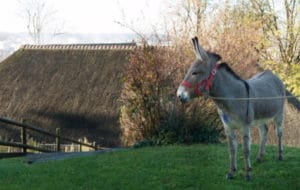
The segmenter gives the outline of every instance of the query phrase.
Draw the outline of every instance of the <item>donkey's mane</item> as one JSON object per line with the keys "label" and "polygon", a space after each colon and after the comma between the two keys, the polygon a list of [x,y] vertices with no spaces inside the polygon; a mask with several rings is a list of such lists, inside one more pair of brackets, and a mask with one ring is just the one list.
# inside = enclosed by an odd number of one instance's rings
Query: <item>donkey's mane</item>
{"label": "donkey's mane", "polygon": [[212,52],[208,51],[205,53],[207,53],[209,57],[216,59],[218,61],[222,59],[222,58],[219,54]]}
{"label": "donkey's mane", "polygon": [[243,80],[240,76],[235,73],[232,69],[226,62],[222,62],[219,66],[219,69],[223,68],[227,70],[225,71],[227,71],[233,76],[237,79],[239,80]]}
{"label": "donkey's mane", "polygon": [[[232,69],[226,62],[222,62],[221,64],[220,62],[219,68],[223,68],[227,71],[233,76],[237,79],[239,80],[243,80],[240,76],[235,73]],[[209,57],[216,60],[216,62],[221,60],[223,58],[218,54],[213,52],[209,52],[209,50],[207,53]]]}

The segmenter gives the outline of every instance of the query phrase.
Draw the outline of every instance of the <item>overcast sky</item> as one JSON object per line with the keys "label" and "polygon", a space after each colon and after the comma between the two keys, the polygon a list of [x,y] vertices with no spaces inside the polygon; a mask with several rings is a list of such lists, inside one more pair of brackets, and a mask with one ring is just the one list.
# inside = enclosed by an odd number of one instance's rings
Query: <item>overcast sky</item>
{"label": "overcast sky", "polygon": [[[119,25],[114,21],[121,21],[125,18],[128,23],[132,23],[146,31],[148,29],[147,25],[153,24],[154,25],[159,22],[160,18],[159,18],[164,4],[164,0],[47,0],[48,5],[57,11],[55,20],[58,23],[63,23],[63,32],[94,33],[126,33],[131,31]],[[16,0],[0,0],[0,32],[27,32],[26,23],[24,19],[20,16],[20,3]]]}

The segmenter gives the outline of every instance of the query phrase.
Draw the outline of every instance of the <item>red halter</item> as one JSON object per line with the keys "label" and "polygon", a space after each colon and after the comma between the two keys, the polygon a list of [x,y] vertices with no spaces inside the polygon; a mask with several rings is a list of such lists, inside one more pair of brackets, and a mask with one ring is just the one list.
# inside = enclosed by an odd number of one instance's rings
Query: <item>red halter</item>
{"label": "red halter", "polygon": [[202,92],[199,90],[201,86],[205,85],[205,90],[208,91],[210,90],[212,86],[212,82],[214,78],[215,74],[216,75],[219,65],[220,64],[216,64],[213,69],[212,69],[208,78],[203,80],[195,85],[192,84],[184,80],[181,84],[186,87],[189,88],[194,88],[195,95],[196,93],[198,96],[202,96]]}

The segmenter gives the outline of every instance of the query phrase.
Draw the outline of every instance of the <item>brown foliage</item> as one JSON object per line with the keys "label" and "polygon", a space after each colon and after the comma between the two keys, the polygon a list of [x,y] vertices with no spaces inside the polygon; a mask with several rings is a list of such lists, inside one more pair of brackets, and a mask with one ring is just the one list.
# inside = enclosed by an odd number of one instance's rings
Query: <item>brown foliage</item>
{"label": "brown foliage", "polygon": [[216,142],[218,139],[219,130],[207,130],[212,133],[213,137],[208,136],[201,136],[201,131],[205,133],[204,123],[208,125],[218,126],[218,121],[215,108],[212,106],[212,102],[202,99],[198,99],[187,105],[183,105],[177,101],[176,92],[178,86],[183,77],[191,56],[187,56],[188,51],[184,51],[182,46],[175,46],[171,47],[144,47],[133,52],[130,57],[130,62],[127,69],[126,76],[127,76],[122,93],[121,100],[123,104],[121,111],[121,116],[120,120],[122,132],[122,140],[125,145],[131,145],[137,142],[147,139],[151,139],[158,136],[159,140],[166,142],[179,142],[211,141]]}
{"label": "brown foliage", "polygon": [[123,105],[121,109],[121,127],[123,131],[123,142],[126,144],[131,144],[137,141],[139,141],[145,138],[149,138],[159,132],[160,119],[165,106],[168,102],[170,97],[170,83],[172,75],[176,69],[172,67],[176,64],[170,64],[171,58],[170,51],[165,48],[143,47],[135,50],[130,57],[130,63],[128,66],[126,74],[126,79],[122,93],[121,98]]}

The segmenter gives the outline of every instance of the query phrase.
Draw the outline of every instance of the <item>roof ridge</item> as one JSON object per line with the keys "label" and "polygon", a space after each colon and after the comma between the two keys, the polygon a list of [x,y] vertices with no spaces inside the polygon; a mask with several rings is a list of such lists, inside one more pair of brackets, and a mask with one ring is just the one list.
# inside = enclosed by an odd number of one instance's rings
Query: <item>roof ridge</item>
{"label": "roof ridge", "polygon": [[137,47],[136,43],[94,43],[96,44],[91,43],[89,44],[52,44],[40,45],[36,45],[26,44],[21,46],[20,49],[32,49],[53,50],[131,50],[136,48]]}

